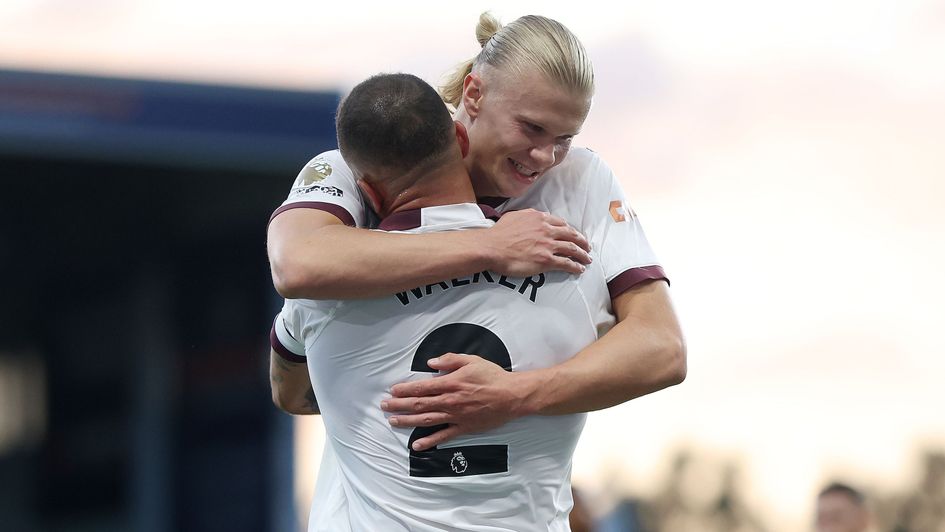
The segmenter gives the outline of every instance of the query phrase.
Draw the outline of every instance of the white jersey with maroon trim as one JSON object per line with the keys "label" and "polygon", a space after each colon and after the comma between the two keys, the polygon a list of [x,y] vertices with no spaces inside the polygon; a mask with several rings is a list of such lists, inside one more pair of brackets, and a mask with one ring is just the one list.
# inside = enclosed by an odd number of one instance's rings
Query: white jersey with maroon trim
{"label": "white jersey with maroon trim", "polygon": [[[394,383],[435,377],[426,361],[445,352],[476,353],[513,372],[551,366],[565,361],[597,338],[599,303],[591,298],[606,297],[602,268],[593,265],[580,277],[558,272],[517,279],[486,272],[415,288],[385,298],[349,301],[288,300],[273,326],[273,348],[307,357],[313,386],[327,428],[326,457],[322,461],[331,482],[319,481],[309,531],[350,530],[419,531],[467,530],[476,531],[569,530],[571,457],[584,424],[585,414],[519,418],[493,431],[460,437],[432,451],[412,452],[409,443],[439,428],[393,428],[379,405]],[[462,204],[398,213],[381,222],[380,228],[415,233],[492,225],[477,205]]]}
{"label": "white jersey with maroon trim", "polygon": [[[573,147],[563,162],[552,168],[533,185],[524,196],[492,204],[500,213],[529,208],[549,212],[564,219],[592,243],[594,261],[600,261],[604,271],[607,289],[612,299],[641,281],[649,279],[667,279],[644,233],[642,226],[611,169],[596,153],[585,148]],[[332,213],[349,226],[373,227],[373,214],[364,201],[351,171],[337,149],[317,155],[299,173],[288,198],[273,216],[292,208],[306,207],[320,209]],[[605,312],[611,312],[609,300]]]}

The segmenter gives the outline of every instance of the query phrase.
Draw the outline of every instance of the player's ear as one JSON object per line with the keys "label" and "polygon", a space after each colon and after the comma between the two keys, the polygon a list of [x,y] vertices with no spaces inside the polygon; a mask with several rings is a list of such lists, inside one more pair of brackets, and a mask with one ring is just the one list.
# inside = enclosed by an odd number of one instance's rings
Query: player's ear
{"label": "player's ear", "polygon": [[457,139],[463,159],[469,154],[469,140],[468,133],[464,125],[458,121],[454,121],[456,139]]}
{"label": "player's ear", "polygon": [[363,179],[358,179],[357,184],[372,208],[379,216],[383,216],[382,209],[382,201],[381,196],[375,188],[368,182]]}
{"label": "player's ear", "polygon": [[462,98],[461,102],[470,118],[474,119],[479,115],[482,96],[483,83],[482,78],[477,74],[471,73],[466,76],[464,80]]}

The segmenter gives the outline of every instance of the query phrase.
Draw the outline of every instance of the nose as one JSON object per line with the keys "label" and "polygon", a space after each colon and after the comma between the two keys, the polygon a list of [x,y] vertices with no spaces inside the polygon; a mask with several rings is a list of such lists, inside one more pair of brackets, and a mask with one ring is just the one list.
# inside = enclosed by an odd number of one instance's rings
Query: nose
{"label": "nose", "polygon": [[554,143],[545,143],[545,144],[533,147],[530,155],[541,167],[541,169],[547,169],[554,165],[556,159],[555,156],[555,148]]}

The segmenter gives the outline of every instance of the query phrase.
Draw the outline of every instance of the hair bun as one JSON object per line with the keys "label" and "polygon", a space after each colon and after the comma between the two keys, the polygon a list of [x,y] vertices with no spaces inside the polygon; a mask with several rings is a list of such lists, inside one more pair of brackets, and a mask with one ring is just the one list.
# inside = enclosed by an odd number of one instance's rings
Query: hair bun
{"label": "hair bun", "polygon": [[476,29],[476,37],[481,47],[485,47],[486,43],[503,27],[500,21],[489,12],[483,12],[480,16]]}

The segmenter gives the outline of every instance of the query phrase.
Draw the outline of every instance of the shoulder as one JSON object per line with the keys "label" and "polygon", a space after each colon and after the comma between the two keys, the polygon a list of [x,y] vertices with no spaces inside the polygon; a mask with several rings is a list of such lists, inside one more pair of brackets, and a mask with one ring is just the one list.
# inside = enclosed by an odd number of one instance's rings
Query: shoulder
{"label": "shoulder", "polygon": [[541,188],[565,188],[573,192],[579,189],[586,189],[590,184],[608,180],[612,173],[610,168],[599,154],[587,148],[581,147],[573,147],[569,152],[565,160],[550,170],[536,185]]}
{"label": "shoulder", "polygon": [[318,154],[307,162],[300,171],[293,185],[293,189],[308,187],[328,179],[334,180],[338,178],[353,178],[353,174],[347,164],[342,157],[339,150],[335,149]]}
{"label": "shoulder", "polygon": [[566,158],[561,163],[550,171],[549,174],[559,174],[564,173],[585,175],[589,172],[596,171],[602,168],[609,170],[609,168],[599,154],[588,148],[575,146],[571,148]]}

